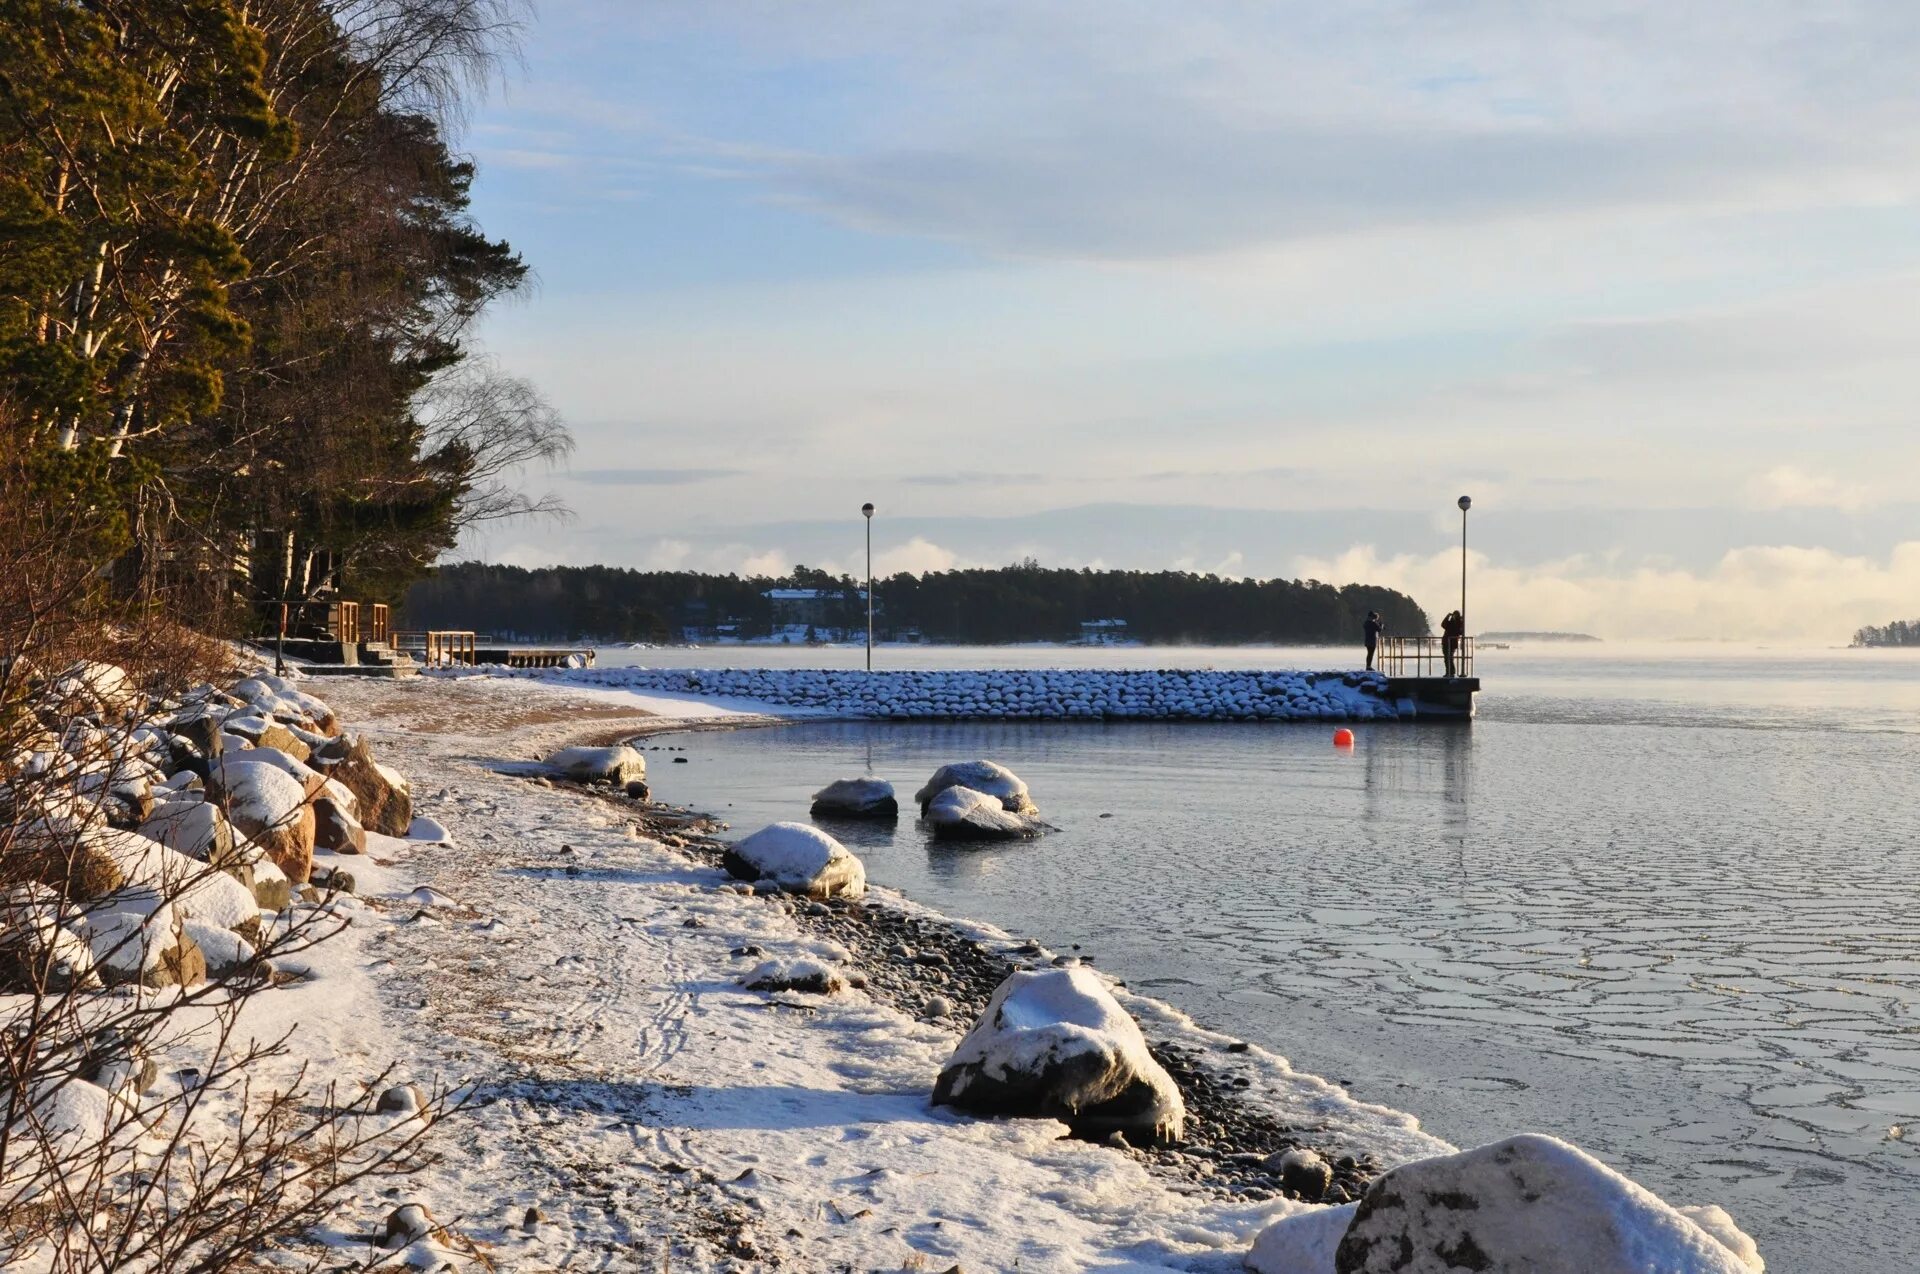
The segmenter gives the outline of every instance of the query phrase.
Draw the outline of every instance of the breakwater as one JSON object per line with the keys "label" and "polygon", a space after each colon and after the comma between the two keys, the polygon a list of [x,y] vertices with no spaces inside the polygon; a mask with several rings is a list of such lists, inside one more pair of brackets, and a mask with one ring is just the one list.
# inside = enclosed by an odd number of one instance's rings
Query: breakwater
{"label": "breakwater", "polygon": [[1350,721],[1411,719],[1431,713],[1407,685],[1376,672],[1171,669],[886,670],[593,668],[528,671],[488,668],[494,675],[523,675],[560,683],[751,702],[798,714],[867,720],[980,720]]}

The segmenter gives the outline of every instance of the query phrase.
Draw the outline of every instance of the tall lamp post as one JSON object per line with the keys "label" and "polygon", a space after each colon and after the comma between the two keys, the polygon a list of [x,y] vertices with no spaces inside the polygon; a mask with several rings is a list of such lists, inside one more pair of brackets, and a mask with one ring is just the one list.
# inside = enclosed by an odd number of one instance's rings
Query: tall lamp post
{"label": "tall lamp post", "polygon": [[869,501],[863,505],[861,510],[866,522],[866,599],[867,607],[866,668],[870,674],[873,666],[874,608],[872,554],[872,521],[876,507]]}
{"label": "tall lamp post", "polygon": [[1461,592],[1460,612],[1462,623],[1462,638],[1465,633],[1467,583],[1467,513],[1471,506],[1470,496],[1463,495],[1458,499],[1457,504],[1462,514]]}

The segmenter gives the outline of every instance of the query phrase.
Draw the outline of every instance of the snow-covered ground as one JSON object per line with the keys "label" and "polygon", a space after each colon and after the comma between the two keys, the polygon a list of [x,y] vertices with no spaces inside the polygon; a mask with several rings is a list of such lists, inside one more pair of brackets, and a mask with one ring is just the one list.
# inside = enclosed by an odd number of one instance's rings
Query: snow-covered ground
{"label": "snow-covered ground", "polygon": [[[742,893],[718,868],[635,835],[630,808],[496,772],[495,763],[537,757],[563,743],[605,740],[671,720],[736,720],[740,705],[697,704],[572,680],[470,677],[331,681],[316,687],[382,756],[411,775],[417,811],[445,828],[448,843],[382,841],[354,870],[362,895],[349,936],[325,949],[324,1004],[283,999],[274,1016],[298,1023],[300,1049],[328,1074],[357,1075],[395,1063],[412,1082],[471,1085],[471,1104],[437,1124],[431,1139],[443,1162],[340,1224],[342,1234],[370,1227],[398,1202],[418,1202],[503,1269],[802,1269],[1235,1270],[1261,1226],[1308,1205],[1212,1189],[1125,1150],[1066,1139],[1053,1121],[985,1121],[930,1105],[931,1085],[969,1022],[916,1020],[856,988],[828,997],[744,990],[739,981],[765,959],[843,962],[846,951],[809,934],[790,904]],[[1446,1150],[1406,1116],[1364,1105],[1256,1048],[1233,1057],[1249,1094],[1335,1150],[1369,1151],[1386,1165]],[[1149,1035],[1224,1053],[1227,1039],[1196,1028],[1171,1007],[1117,992]],[[982,942],[1013,945],[1006,935],[973,929]]]}
{"label": "snow-covered ground", "polygon": [[[869,719],[1256,720],[1338,721],[1412,718],[1419,710],[1411,697],[1388,697],[1389,680],[1378,672],[1173,669],[888,670],[872,672],[845,669],[596,667],[579,669],[482,670],[485,675],[516,677],[572,687],[627,690],[670,700],[777,714]],[[455,677],[472,674],[459,669],[434,674]]]}

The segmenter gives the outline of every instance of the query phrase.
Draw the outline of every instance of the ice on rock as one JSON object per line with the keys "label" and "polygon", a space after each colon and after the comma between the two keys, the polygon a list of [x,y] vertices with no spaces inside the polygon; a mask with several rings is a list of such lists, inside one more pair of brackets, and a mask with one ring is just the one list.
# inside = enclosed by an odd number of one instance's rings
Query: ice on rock
{"label": "ice on rock", "polygon": [[1038,814],[1025,783],[1005,767],[989,760],[978,760],[942,766],[914,796],[924,815],[934,798],[944,791],[955,788],[966,788],[996,799],[1007,812],[1022,815]]}
{"label": "ice on rock", "polygon": [[935,796],[925,810],[925,817],[935,836],[947,839],[980,840],[1001,840],[1031,838],[1043,833],[1048,827],[1037,818],[1008,811],[999,798],[964,786],[947,787]]}
{"label": "ice on rock", "polygon": [[871,777],[839,779],[813,794],[810,813],[817,817],[890,819],[898,816],[898,802],[891,782]]}
{"label": "ice on rock", "polygon": [[1526,1134],[1456,1154],[1415,1161],[1383,1175],[1370,1186],[1341,1239],[1332,1270],[1339,1274],[1438,1274],[1461,1269],[1526,1270],[1536,1274],[1757,1274],[1765,1268],[1750,1240],[1718,1208],[1705,1215],[1706,1227],[1570,1144],[1542,1135]]}
{"label": "ice on rock", "polygon": [[858,897],[865,893],[866,880],[863,864],[832,836],[805,824],[782,822],[765,827],[727,848],[722,864],[734,878],[751,881],[771,880],[785,892],[820,898],[835,896]]}
{"label": "ice on rock", "polygon": [[939,1074],[932,1101],[982,1114],[1060,1119],[1077,1135],[1100,1138],[1117,1131],[1138,1142],[1178,1140],[1184,1131],[1184,1104],[1176,1084],[1151,1055],[1138,1025],[1114,999],[1097,973],[1083,965],[1014,972],[996,989],[980,1019],[966,1035]]}
{"label": "ice on rock", "polygon": [[630,746],[620,745],[609,747],[568,747],[557,750],[546,759],[548,770],[554,776],[586,783],[605,783],[620,786],[632,781],[644,781],[646,774],[645,757]]}

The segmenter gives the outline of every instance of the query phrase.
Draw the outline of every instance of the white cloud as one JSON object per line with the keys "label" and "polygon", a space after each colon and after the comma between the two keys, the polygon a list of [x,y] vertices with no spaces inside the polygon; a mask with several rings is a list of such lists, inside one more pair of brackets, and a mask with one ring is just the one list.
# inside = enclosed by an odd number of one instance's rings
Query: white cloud
{"label": "white cloud", "polygon": [[1868,485],[1844,481],[1830,475],[1811,472],[1790,464],[1781,464],[1755,476],[1749,485],[1749,495],[1756,507],[1767,509],[1814,508],[1853,510],[1868,507],[1877,501]]}
{"label": "white cloud", "polygon": [[[1920,607],[1920,541],[1897,544],[1884,559],[1795,546],[1750,546],[1729,551],[1712,569],[1697,571],[1643,566],[1623,570],[1602,558],[1580,557],[1528,567],[1506,565],[1475,552],[1469,554],[1468,609],[1471,630],[1549,630],[1586,632],[1609,639],[1697,639],[1844,644],[1858,627],[1913,615]],[[1357,579],[1406,590],[1434,617],[1459,604],[1459,552],[1381,558],[1371,546],[1359,546],[1333,558],[1299,560],[1300,574],[1330,580]]]}

